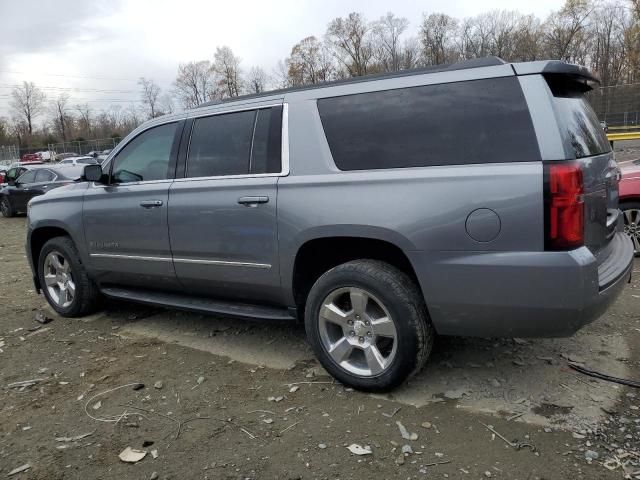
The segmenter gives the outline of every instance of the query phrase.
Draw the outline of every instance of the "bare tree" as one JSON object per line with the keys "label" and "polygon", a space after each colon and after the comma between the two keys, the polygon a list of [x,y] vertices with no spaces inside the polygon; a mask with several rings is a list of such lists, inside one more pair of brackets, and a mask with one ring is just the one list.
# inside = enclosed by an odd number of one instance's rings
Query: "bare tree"
{"label": "bare tree", "polygon": [[373,34],[375,42],[374,52],[380,66],[383,71],[397,71],[401,68],[402,58],[402,46],[400,40],[400,36],[405,32],[408,27],[409,23],[408,19],[401,17],[396,17],[393,13],[389,12],[373,24]]}
{"label": "bare tree", "polygon": [[458,32],[459,22],[454,18],[442,13],[436,13],[424,16],[420,29],[419,37],[422,48],[422,58],[425,65],[436,65],[453,62],[456,56],[455,48]]}
{"label": "bare tree", "polygon": [[314,84],[329,80],[333,72],[334,68],[330,52],[327,49],[316,37],[312,36],[303,39],[292,48],[291,55],[288,60],[288,75],[291,86],[296,86],[308,84]]}
{"label": "bare tree", "polygon": [[350,76],[359,76],[367,74],[369,72],[373,55],[373,50],[371,42],[371,28],[361,13],[352,12],[345,18],[336,18],[329,23],[326,35],[327,40],[334,46],[336,56],[346,69]]}
{"label": "bare tree", "polygon": [[26,123],[29,135],[33,134],[33,121],[44,112],[46,97],[44,93],[32,82],[28,82],[24,81],[21,87],[14,88],[11,94],[10,106],[16,118]]}
{"label": "bare tree", "polygon": [[170,114],[175,112],[175,108],[172,96],[168,94],[163,94],[159,99],[159,109],[161,114]]}
{"label": "bare tree", "polygon": [[213,98],[215,94],[215,85],[213,72],[213,68],[210,61],[206,61],[191,62],[179,65],[178,75],[174,83],[176,93],[185,108],[192,108]]}
{"label": "bare tree", "polygon": [[235,56],[231,48],[227,46],[217,47],[214,56],[214,69],[218,77],[218,93],[220,97],[235,97],[239,95],[242,88],[242,83],[240,67],[241,61],[239,57]]}
{"label": "bare tree", "polygon": [[576,51],[586,40],[585,34],[588,27],[587,21],[593,10],[593,6],[590,0],[566,0],[565,4],[561,10],[550,15],[546,21],[544,27],[544,39],[547,56],[553,58],[574,61],[577,56]]}
{"label": "bare tree", "polygon": [[258,66],[254,66],[249,71],[246,83],[248,92],[254,94],[258,94],[263,92],[266,90],[269,79],[267,74],[263,68]]}
{"label": "bare tree", "polygon": [[161,89],[152,79],[148,79],[144,77],[140,77],[138,84],[141,88],[141,99],[143,104],[147,106],[149,118],[154,118],[159,115],[157,110]]}
{"label": "bare tree", "polygon": [[92,120],[92,112],[88,104],[86,103],[84,104],[77,104],[75,108],[79,116],[78,119],[78,127],[80,131],[80,136],[87,137],[91,137],[93,129]]}
{"label": "bare tree", "polygon": [[53,124],[55,129],[60,135],[64,143],[67,140],[69,131],[69,123],[73,122],[68,112],[69,94],[65,93],[60,93],[58,97],[51,101],[50,108],[50,114],[53,120]]}

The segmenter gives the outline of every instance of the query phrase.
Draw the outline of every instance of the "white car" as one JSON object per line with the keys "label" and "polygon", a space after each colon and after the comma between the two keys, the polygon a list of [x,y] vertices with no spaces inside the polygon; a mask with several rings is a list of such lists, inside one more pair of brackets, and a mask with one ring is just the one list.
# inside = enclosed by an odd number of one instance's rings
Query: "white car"
{"label": "white car", "polygon": [[80,156],[78,157],[71,157],[63,159],[58,163],[61,165],[81,165],[94,164],[98,164],[98,161],[94,157],[86,156]]}
{"label": "white car", "polygon": [[56,154],[56,152],[47,150],[48,151],[44,151],[36,152],[36,153],[40,158],[41,160],[47,162],[51,161],[55,158]]}

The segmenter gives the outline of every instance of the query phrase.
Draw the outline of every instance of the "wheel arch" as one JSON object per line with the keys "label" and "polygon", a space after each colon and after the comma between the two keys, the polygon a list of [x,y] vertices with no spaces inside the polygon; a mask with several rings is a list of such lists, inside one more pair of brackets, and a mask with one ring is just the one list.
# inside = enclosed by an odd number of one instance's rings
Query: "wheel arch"
{"label": "wheel arch", "polygon": [[38,276],[38,265],[40,253],[46,242],[53,238],[63,236],[68,236],[77,246],[77,243],[68,230],[62,226],[58,225],[43,225],[31,230],[28,235],[28,252],[29,260],[32,266],[33,276],[35,288],[39,292],[42,290]]}
{"label": "wheel arch", "polygon": [[290,263],[284,271],[286,276],[284,280],[290,284],[285,285],[290,296],[290,300],[297,308],[300,315],[302,315],[305,301],[311,287],[322,274],[333,267],[352,260],[361,259],[368,259],[384,261],[398,268],[410,277],[422,292],[419,279],[409,257],[406,252],[412,249],[412,244],[405,238],[395,232],[391,232],[385,229],[369,229],[365,232],[359,229],[355,232],[343,227],[341,228],[321,231],[316,231],[314,235],[307,235],[304,240],[300,242],[293,255],[290,256]]}

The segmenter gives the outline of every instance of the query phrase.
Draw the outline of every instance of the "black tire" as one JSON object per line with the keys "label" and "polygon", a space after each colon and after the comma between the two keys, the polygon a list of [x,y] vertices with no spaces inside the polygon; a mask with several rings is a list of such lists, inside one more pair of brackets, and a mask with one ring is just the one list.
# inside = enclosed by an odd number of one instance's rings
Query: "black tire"
{"label": "black tire", "polygon": [[11,204],[7,198],[3,196],[3,197],[0,198],[0,210],[3,216],[3,217],[8,218],[15,216],[15,212],[11,205]]}
{"label": "black tire", "polygon": [[[55,237],[47,241],[40,252],[38,263],[38,276],[41,288],[48,302],[53,309],[62,316],[71,318],[76,317],[81,317],[89,314],[98,309],[99,305],[100,295],[98,288],[95,284],[89,277],[84,266],[81,261],[76,246],[70,238],[65,236]],[[45,281],[45,276],[44,265],[47,255],[54,251],[60,253],[69,264],[71,269],[71,274],[75,287],[75,295],[73,300],[69,306],[65,307],[58,305],[56,301],[52,298],[47,288]]]}
{"label": "black tire", "polygon": [[[630,237],[635,234],[634,248],[636,257],[640,256],[640,216],[636,218],[635,226],[630,227],[634,229],[632,232],[629,225],[627,225],[628,219],[625,215],[624,221],[625,223],[625,231]],[[626,211],[631,210],[635,210],[640,211],[640,202],[625,202],[620,205],[620,209],[622,210],[624,215]]]}
{"label": "black tire", "polygon": [[[349,262],[338,266],[323,274],[314,284],[307,298],[305,316],[305,326],[308,338],[317,358],[326,370],[342,383],[362,391],[381,392],[390,390],[404,382],[420,370],[425,364],[431,351],[435,335],[435,331],[429,318],[426,306],[419,288],[406,273],[382,261],[363,259]],[[363,289],[372,294],[383,304],[392,318],[395,326],[397,345],[395,355],[388,366],[378,375],[360,376],[341,367],[329,354],[321,339],[320,326],[320,310],[325,299],[334,292],[346,287]]]}

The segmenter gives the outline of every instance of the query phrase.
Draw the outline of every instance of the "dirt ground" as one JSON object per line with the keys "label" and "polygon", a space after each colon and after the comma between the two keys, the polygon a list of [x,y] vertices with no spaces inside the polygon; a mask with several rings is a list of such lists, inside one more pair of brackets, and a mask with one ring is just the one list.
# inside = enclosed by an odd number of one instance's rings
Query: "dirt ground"
{"label": "dirt ground", "polygon": [[[600,479],[640,478],[640,390],[586,377],[566,367],[568,358],[612,375],[640,380],[640,261],[636,260],[633,282],[605,316],[572,338],[547,340],[438,338],[429,366],[408,384],[388,395],[376,396],[355,392],[332,381],[313,359],[300,325],[285,323],[256,323],[163,310],[109,301],[104,310],[88,318],[71,320],[55,316],[33,289],[23,248],[25,218],[0,220],[0,479],[27,463],[30,467],[9,477],[23,479],[319,479],[412,478]],[[117,456],[128,446],[148,453],[136,464],[122,463]],[[372,453],[356,456],[347,448],[356,443]],[[53,320],[44,326],[33,319],[41,311]],[[407,429],[412,439],[403,439],[397,421]],[[36,380],[30,387],[10,386],[25,380]]]}

